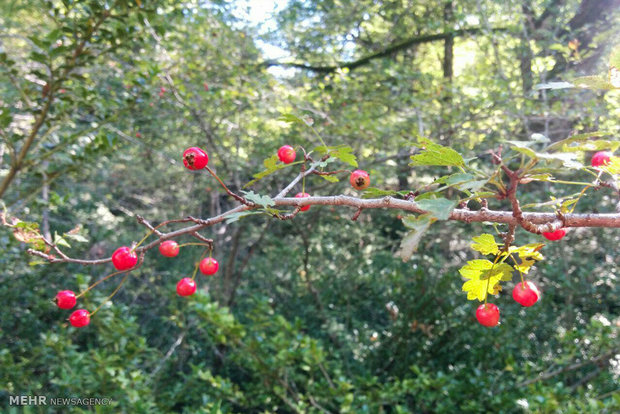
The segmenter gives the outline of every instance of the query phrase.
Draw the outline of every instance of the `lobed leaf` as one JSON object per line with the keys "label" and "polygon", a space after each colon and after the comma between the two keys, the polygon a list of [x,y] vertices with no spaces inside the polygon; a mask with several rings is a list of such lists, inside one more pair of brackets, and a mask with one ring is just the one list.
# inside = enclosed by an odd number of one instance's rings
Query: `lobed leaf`
{"label": "lobed leaf", "polygon": [[267,207],[275,205],[275,203],[272,198],[266,195],[261,195],[257,194],[252,191],[247,192],[242,190],[242,194],[243,193],[245,198],[250,201],[262,206],[266,208]]}
{"label": "lobed leaf", "polygon": [[434,143],[427,139],[423,138],[418,142],[423,149],[422,153],[411,156],[412,162],[408,165],[413,166],[464,166],[465,164],[462,156],[457,152],[451,148]]}
{"label": "lobed leaf", "polygon": [[458,203],[457,201],[454,201],[443,198],[437,198],[435,199],[424,199],[416,202],[420,208],[430,213],[434,217],[439,220],[447,220],[454,209]]}
{"label": "lobed leaf", "polygon": [[486,233],[479,236],[473,237],[474,242],[471,246],[472,249],[477,251],[485,255],[491,254],[495,255],[499,253],[499,247],[493,235]]}

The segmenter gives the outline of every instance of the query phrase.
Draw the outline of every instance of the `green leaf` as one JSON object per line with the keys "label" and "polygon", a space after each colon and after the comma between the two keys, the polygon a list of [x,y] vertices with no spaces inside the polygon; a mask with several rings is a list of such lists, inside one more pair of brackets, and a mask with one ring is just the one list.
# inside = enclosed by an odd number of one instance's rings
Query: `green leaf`
{"label": "green leaf", "polygon": [[437,198],[435,199],[427,199],[421,200],[416,202],[420,208],[430,213],[439,220],[447,220],[452,212],[456,206],[458,202],[449,200],[444,198]]}
{"label": "green leaf", "polygon": [[232,213],[226,216],[226,223],[231,223],[235,222],[244,217],[251,215],[263,214],[263,212],[257,211],[244,211],[240,212]]}
{"label": "green leaf", "polygon": [[277,118],[277,120],[289,123],[298,123],[303,125],[307,124],[300,118],[293,114],[289,113],[284,113],[286,114],[281,114],[281,116]]}
{"label": "green leaf", "polygon": [[438,178],[434,182],[438,184],[444,184],[448,186],[452,186],[464,183],[475,179],[474,175],[467,173],[457,173],[448,175]]}
{"label": "green leaf", "polygon": [[319,175],[320,177],[329,182],[336,183],[334,182],[339,182],[339,180],[337,176],[335,175]]}
{"label": "green leaf", "polygon": [[563,81],[559,82],[550,82],[546,83],[538,84],[534,86],[534,90],[552,89],[561,89],[574,88],[575,86],[571,83]]}
{"label": "green leaf", "polygon": [[430,226],[435,220],[428,214],[424,214],[417,217],[413,215],[408,215],[403,218],[403,223],[410,231],[402,238],[399,255],[404,262],[408,261],[416,250],[423,235]]}
{"label": "green leaf", "polygon": [[499,253],[499,248],[495,239],[493,235],[486,233],[479,236],[473,237],[474,242],[471,246],[472,249],[477,251],[485,255],[491,254],[495,255]]}
{"label": "green leaf", "polygon": [[445,147],[434,143],[427,139],[423,138],[419,140],[419,144],[423,149],[422,153],[411,156],[412,162],[408,165],[413,166],[464,166],[464,161],[461,155],[451,148]]}
{"label": "green leaf", "polygon": [[54,235],[54,239],[53,243],[57,245],[57,246],[61,246],[69,248],[71,248],[70,244],[61,236],[59,235],[55,232]]}
{"label": "green leaf", "polygon": [[373,187],[369,187],[363,192],[362,198],[375,198],[380,197],[400,195],[404,195],[408,194],[408,191],[402,191],[384,190],[377,188]]}
{"label": "green leaf", "polygon": [[323,155],[329,154],[332,157],[340,160],[354,167],[359,166],[356,160],[356,156],[352,153],[353,149],[349,146],[345,145],[341,145],[337,146],[329,146],[331,147],[319,146],[313,149]]}
{"label": "green leaf", "polygon": [[292,164],[288,164],[278,163],[279,159],[278,159],[277,155],[273,155],[273,156],[264,160],[263,163],[266,169],[260,172],[253,175],[254,179],[249,182],[242,187],[246,188],[254,184],[258,181],[277,171],[286,167]]}
{"label": "green leaf", "polygon": [[611,90],[616,89],[613,84],[609,82],[609,80],[601,76],[583,76],[585,77],[580,77],[573,80],[574,85],[581,88],[597,90]]}
{"label": "green leaf", "polygon": [[565,151],[563,149],[573,143],[586,142],[592,138],[610,135],[613,135],[613,133],[606,131],[597,131],[593,132],[585,133],[574,135],[563,140],[554,143],[545,148],[544,152],[549,152],[557,150]]}
{"label": "green leaf", "polygon": [[269,196],[256,194],[252,191],[247,192],[242,190],[242,194],[243,193],[245,198],[250,201],[262,206],[266,208],[267,207],[275,205],[275,202]]}
{"label": "green leaf", "polygon": [[89,240],[85,237],[79,234],[75,234],[65,233],[63,236],[77,242],[82,243],[88,242]]}
{"label": "green leaf", "polygon": [[609,58],[609,65],[611,68],[615,68],[620,69],[620,43],[613,48]]}

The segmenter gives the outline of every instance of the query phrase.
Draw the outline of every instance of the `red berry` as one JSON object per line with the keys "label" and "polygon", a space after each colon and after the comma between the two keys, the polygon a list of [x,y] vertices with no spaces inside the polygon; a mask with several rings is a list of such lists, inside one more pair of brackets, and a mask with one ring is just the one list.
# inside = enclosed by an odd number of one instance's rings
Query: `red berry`
{"label": "red berry", "polygon": [[362,170],[356,170],[351,173],[350,179],[350,183],[355,189],[359,190],[363,190],[367,188],[370,184],[370,179],[369,175],[366,171]]}
{"label": "red berry", "polygon": [[55,301],[57,305],[60,309],[69,309],[73,308],[76,304],[76,297],[74,292],[70,290],[66,290],[62,291],[59,291],[55,297]]}
{"label": "red berry", "polygon": [[160,93],[164,93],[166,92],[166,88],[165,87],[161,87],[160,89]]}
{"label": "red berry", "polygon": [[75,311],[70,315],[69,320],[71,325],[77,328],[80,328],[86,326],[90,323],[90,315],[88,311],[84,309],[80,309]]}
{"label": "red berry", "polygon": [[547,239],[551,241],[557,241],[563,238],[566,234],[566,230],[561,228],[553,232],[543,232],[542,235]]}
{"label": "red berry", "polygon": [[[307,193],[301,193],[301,192],[297,194],[296,193],[295,198],[306,198],[311,196]],[[306,211],[310,209],[310,205],[306,205],[308,206],[301,207],[300,211]]]}
{"label": "red berry", "polygon": [[182,278],[177,284],[176,290],[179,296],[189,296],[195,293],[197,287],[195,281],[190,278]]}
{"label": "red berry", "polygon": [[596,167],[607,164],[610,162],[610,158],[612,154],[609,152],[603,151],[599,151],[594,154],[591,160],[591,166]]}
{"label": "red berry", "polygon": [[112,256],[112,262],[114,266],[117,270],[126,270],[131,268],[135,266],[137,262],[138,258],[136,253],[126,246],[122,246],[115,251]]}
{"label": "red berry", "polygon": [[205,83],[207,82],[203,83],[203,86],[205,91],[209,91],[209,87],[207,83]]}
{"label": "red berry", "polygon": [[200,262],[199,267],[201,272],[206,275],[213,275],[217,272],[219,268],[219,264],[217,260],[212,258],[205,258]]}
{"label": "red berry", "polygon": [[142,136],[140,132],[138,132],[135,134],[136,138],[141,138]]}
{"label": "red berry", "polygon": [[292,147],[288,145],[285,145],[279,148],[277,155],[281,162],[288,164],[292,163],[295,159],[296,157],[296,153],[293,147]]}
{"label": "red berry", "polygon": [[192,170],[198,170],[202,169],[207,166],[209,160],[208,156],[206,152],[200,148],[196,147],[190,147],[184,151],[183,156],[183,162],[186,168]]}
{"label": "red berry", "polygon": [[487,303],[479,306],[476,311],[476,317],[479,323],[484,326],[488,327],[492,327],[497,325],[499,321],[500,314],[499,310],[497,306],[491,303]]}
{"label": "red berry", "polygon": [[512,294],[514,300],[518,303],[525,307],[529,307],[533,305],[539,300],[540,294],[538,289],[531,281],[527,281],[524,283],[519,282],[514,288]]}
{"label": "red berry", "polygon": [[166,257],[176,257],[179,253],[179,247],[177,242],[172,240],[166,240],[159,245],[159,250],[162,255]]}

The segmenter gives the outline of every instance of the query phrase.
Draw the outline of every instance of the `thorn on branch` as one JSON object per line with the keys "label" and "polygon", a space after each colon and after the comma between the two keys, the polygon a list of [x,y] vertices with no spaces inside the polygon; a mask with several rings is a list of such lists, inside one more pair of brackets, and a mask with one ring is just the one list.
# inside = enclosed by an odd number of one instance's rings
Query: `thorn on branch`
{"label": "thorn on branch", "polygon": [[301,210],[301,207],[296,207],[291,213],[283,214],[277,214],[279,213],[274,214],[274,217],[284,221],[285,220],[290,220],[294,218]]}
{"label": "thorn on branch", "polygon": [[[158,236],[161,236],[162,234],[157,228],[152,226],[145,218],[139,215],[135,215],[138,222],[146,227],[152,232]],[[162,224],[160,224],[158,227],[162,226]]]}
{"label": "thorn on branch", "polygon": [[205,237],[201,235],[197,232],[194,232],[190,234],[199,240],[204,242],[210,245],[212,250],[214,243],[212,239],[205,238]]}
{"label": "thorn on branch", "polygon": [[354,214],[351,218],[352,221],[357,221],[363,209],[360,207]]}

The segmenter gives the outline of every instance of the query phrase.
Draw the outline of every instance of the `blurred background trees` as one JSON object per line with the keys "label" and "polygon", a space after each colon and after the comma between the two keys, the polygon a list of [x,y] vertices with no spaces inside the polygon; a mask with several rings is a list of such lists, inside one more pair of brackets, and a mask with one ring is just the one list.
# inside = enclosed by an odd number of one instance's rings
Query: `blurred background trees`
{"label": "blurred background trees", "polygon": [[[618,34],[618,0],[544,1],[292,1],[281,4],[266,27],[242,18],[245,2],[152,1],[1,1],[0,5],[0,156],[0,197],[10,215],[37,222],[50,237],[81,225],[90,242],[72,244],[74,257],[108,257],[117,246],[139,240],[144,231],[134,219],[139,214],[154,222],[176,217],[216,215],[235,204],[210,178],[183,170],[179,154],[193,144],[208,149],[212,166],[234,191],[240,189],[282,144],[314,146],[317,138],[306,128],[275,121],[281,112],[310,117],[327,144],[351,144],[377,188],[415,191],[438,176],[434,168],[412,170],[407,164],[417,136],[425,136],[490,165],[489,151],[506,140],[563,139],[572,134],[600,130],[618,131],[618,93],[571,89],[538,89],[535,85],[607,72],[607,57]],[[614,412],[620,409],[618,344],[619,312],[617,229],[573,229],[564,241],[544,247],[545,259],[531,276],[545,292],[542,301],[526,312],[502,293],[502,326],[488,330],[475,323],[473,303],[466,302],[457,270],[470,255],[468,238],[487,229],[485,224],[444,223],[433,228],[409,263],[394,257],[405,229],[394,212],[374,211],[350,222],[351,211],[316,206],[294,220],[285,222],[252,217],[210,229],[221,268],[218,278],[201,279],[199,293],[188,300],[174,295],[175,281],[190,274],[200,252],[186,247],[175,261],[152,253],[86,330],[72,330],[51,301],[57,290],[82,288],[111,269],[60,264],[38,266],[6,227],[0,230],[0,296],[5,307],[0,322],[0,368],[2,405],[8,405],[8,395],[97,396],[113,398],[113,407],[99,407],[104,412],[388,412]],[[522,204],[542,203],[569,190],[543,182],[522,195]],[[598,191],[580,202],[580,211],[614,211],[613,194]],[[317,176],[305,183],[314,195],[351,193],[346,183],[330,183]],[[290,170],[259,182],[255,190],[271,195],[296,173]],[[102,284],[84,300],[95,307],[115,288],[115,282]],[[521,244],[539,239],[521,230],[516,237]],[[272,48],[284,51],[283,58],[269,55]],[[41,407],[27,412],[52,412],[58,409]]]}

